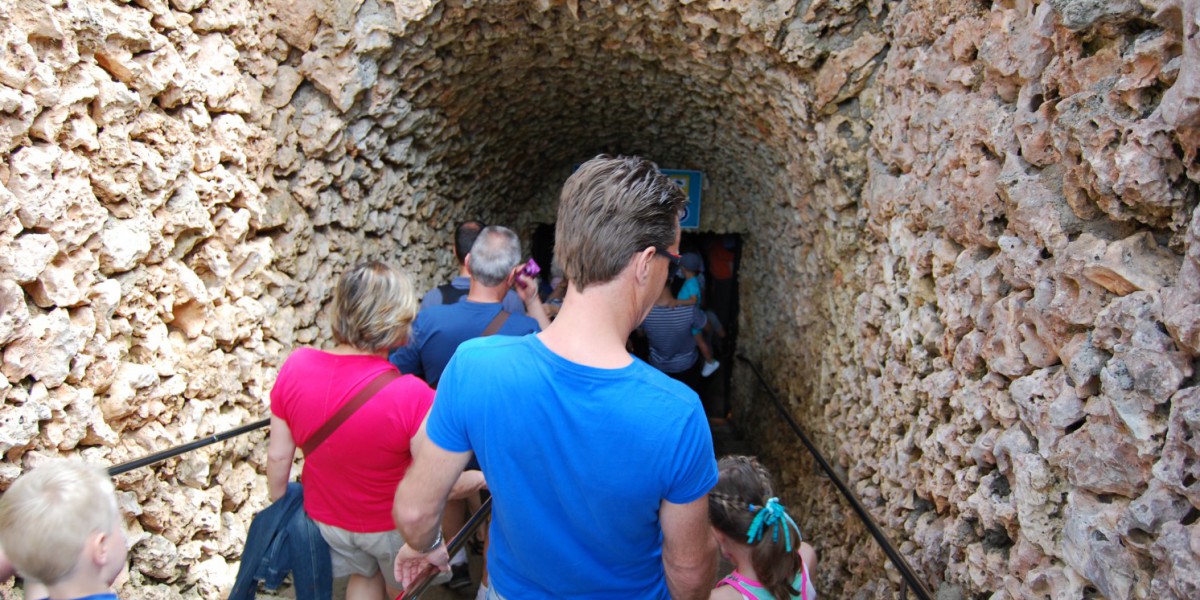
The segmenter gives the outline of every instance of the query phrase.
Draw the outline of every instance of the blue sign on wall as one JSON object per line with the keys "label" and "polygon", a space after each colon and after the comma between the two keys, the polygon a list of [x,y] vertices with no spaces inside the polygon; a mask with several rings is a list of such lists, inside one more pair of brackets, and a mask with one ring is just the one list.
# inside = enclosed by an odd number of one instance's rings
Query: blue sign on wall
{"label": "blue sign on wall", "polygon": [[699,171],[662,169],[660,171],[683,189],[689,201],[680,220],[681,229],[698,229],[700,222],[701,192],[703,173]]}

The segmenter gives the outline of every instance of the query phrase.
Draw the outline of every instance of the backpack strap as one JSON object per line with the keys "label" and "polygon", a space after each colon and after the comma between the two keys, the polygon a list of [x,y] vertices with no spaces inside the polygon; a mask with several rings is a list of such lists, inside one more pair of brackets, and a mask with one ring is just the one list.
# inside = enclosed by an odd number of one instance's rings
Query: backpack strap
{"label": "backpack strap", "polygon": [[496,334],[506,321],[511,314],[501,308],[498,314],[494,317],[481,334],[480,337],[487,337]]}
{"label": "backpack strap", "polygon": [[342,424],[369,400],[384,387],[401,376],[397,369],[388,369],[374,378],[346,403],[312,435],[305,441],[301,447],[306,458]]}
{"label": "backpack strap", "polygon": [[463,290],[453,286],[452,284],[445,284],[436,288],[441,291],[442,297],[442,304],[447,305],[457,303],[461,298],[467,294],[469,290]]}

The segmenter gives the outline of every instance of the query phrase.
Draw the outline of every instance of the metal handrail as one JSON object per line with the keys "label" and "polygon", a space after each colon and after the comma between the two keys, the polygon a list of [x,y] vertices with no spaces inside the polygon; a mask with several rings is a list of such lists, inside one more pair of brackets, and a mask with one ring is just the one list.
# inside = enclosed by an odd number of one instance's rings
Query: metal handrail
{"label": "metal handrail", "polygon": [[[137,459],[112,466],[107,469],[109,476],[115,476],[145,466],[151,465],[191,451],[265,427],[271,422],[267,418],[219,433]],[[447,546],[450,557],[454,555],[466,544],[468,539],[477,531],[491,513],[492,500],[490,496],[469,519],[460,531]],[[438,573],[437,569],[430,566],[405,591],[402,595],[403,600],[414,600],[420,596],[431,583]]]}
{"label": "metal handrail", "polygon": [[[211,444],[231,438],[265,427],[271,422],[267,418],[191,442],[110,467],[106,470],[111,477],[145,466],[151,465]],[[448,552],[452,556],[460,550],[485,521],[490,514],[492,500],[490,496],[470,518],[459,533],[448,545]],[[403,600],[415,600],[427,588],[438,573],[437,569],[430,567],[410,585],[402,596]]]}
{"label": "metal handrail", "polygon": [[[492,498],[488,497],[447,546],[448,555],[452,557],[466,544],[468,539],[479,529],[491,512]],[[432,582],[439,571],[430,565],[414,582],[409,585],[396,600],[416,600]]]}
{"label": "metal handrail", "polygon": [[235,437],[266,426],[270,423],[271,419],[267,418],[185,444],[113,466],[108,468],[108,475],[113,476],[156,463],[229,438]]}
{"label": "metal handrail", "polygon": [[756,376],[761,386],[765,389],[781,415],[805,445],[822,470],[826,473],[849,503],[884,552],[920,600],[934,600],[930,591],[896,549],[848,486],[832,468],[814,444],[802,430],[768,384],[758,367],[743,354],[739,353],[737,357],[748,365]]}

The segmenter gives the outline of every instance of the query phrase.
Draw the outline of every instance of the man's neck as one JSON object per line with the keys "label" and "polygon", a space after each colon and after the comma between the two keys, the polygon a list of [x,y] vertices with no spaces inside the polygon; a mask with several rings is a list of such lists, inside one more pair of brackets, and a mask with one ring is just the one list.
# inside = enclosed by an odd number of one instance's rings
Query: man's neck
{"label": "man's neck", "polygon": [[485,286],[481,284],[476,280],[472,278],[467,297],[468,301],[480,303],[498,303],[503,300],[509,288],[505,283],[498,286]]}
{"label": "man's neck", "polygon": [[669,288],[665,287],[659,295],[655,303],[656,305],[665,306],[670,305],[674,299],[674,295],[671,293]]}
{"label": "man's neck", "polygon": [[570,284],[561,311],[550,326],[538,338],[554,353],[569,361],[590,367],[612,369],[626,367],[632,360],[624,345],[630,332],[637,326],[644,315],[638,301],[629,288],[630,283],[621,277],[603,284],[592,284],[583,293]]}
{"label": "man's neck", "polygon": [[458,272],[458,276],[463,277],[470,277],[470,274],[466,265],[461,263]]}

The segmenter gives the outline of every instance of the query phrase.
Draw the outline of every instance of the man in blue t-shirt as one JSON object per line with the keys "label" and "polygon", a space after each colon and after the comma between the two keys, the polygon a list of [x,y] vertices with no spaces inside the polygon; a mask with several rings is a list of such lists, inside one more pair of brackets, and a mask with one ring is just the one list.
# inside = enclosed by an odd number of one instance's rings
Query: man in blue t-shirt
{"label": "man in blue t-shirt", "polygon": [[392,351],[388,359],[404,373],[421,377],[433,387],[437,387],[443,370],[461,343],[472,338],[495,334],[517,336],[535,333],[549,323],[532,280],[527,280],[518,285],[519,293],[530,316],[511,314],[503,308],[502,301],[517,280],[521,259],[519,239],[514,232],[502,226],[488,226],[481,231],[466,257],[466,266],[470,275],[470,288],[463,301],[447,304],[438,304],[422,308],[415,319],[410,339],[405,345]]}
{"label": "man in blue t-shirt", "polygon": [[536,336],[482,338],[463,343],[443,373],[434,407],[413,442],[414,461],[397,491],[394,515],[407,545],[397,554],[396,569],[401,582],[408,583],[429,563],[444,568],[447,558],[437,521],[460,470],[474,454],[494,495],[488,559],[491,599],[561,598],[628,599],[707,598],[716,575],[716,549],[707,515],[707,492],[717,481],[716,462],[704,412],[695,392],[625,352],[625,340],[649,311],[664,284],[679,241],[679,213],[686,201],[680,189],[644,159],[600,156],[582,165],[563,186],[556,228],[556,255],[570,284],[556,321]]}

